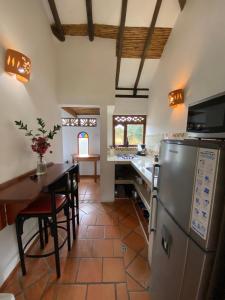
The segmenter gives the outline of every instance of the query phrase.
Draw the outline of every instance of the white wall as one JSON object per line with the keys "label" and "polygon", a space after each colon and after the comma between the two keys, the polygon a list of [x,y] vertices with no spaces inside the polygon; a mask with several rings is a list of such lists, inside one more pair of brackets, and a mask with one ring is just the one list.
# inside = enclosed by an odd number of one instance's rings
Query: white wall
{"label": "white wall", "polygon": [[[77,137],[80,132],[83,131],[87,132],[89,136],[89,154],[100,154],[100,116],[93,115],[84,116],[86,115],[81,115],[78,117],[83,118],[81,117],[96,118],[97,120],[97,126],[95,127],[62,127],[63,147],[63,157],[64,161],[72,161],[72,154],[78,154],[78,141]],[[79,163],[80,167],[80,174],[83,175],[93,175],[94,173],[94,166],[93,162],[81,162]],[[73,117],[72,116],[64,111],[62,113],[62,117],[69,118]],[[100,172],[100,162],[97,162],[97,173],[99,176]]]}
{"label": "white wall", "polygon": [[94,42],[90,42],[87,37],[66,37],[66,41],[63,43],[57,42],[58,89],[59,100],[60,104],[99,105],[105,105],[114,103],[115,66],[116,66],[115,46],[116,44],[115,40],[95,38]]}
{"label": "white wall", "polygon": [[116,41],[112,40],[95,38],[94,42],[90,42],[87,37],[67,37],[64,43],[57,42],[57,55],[58,77],[58,88],[59,102],[61,106],[94,105],[100,107],[100,154],[101,158],[100,163],[100,173],[101,179],[100,183],[101,189],[101,201],[114,201],[114,166],[107,161],[107,105],[114,105],[114,96],[115,74],[116,60],[115,51]]}
{"label": "white wall", "polygon": [[[14,126],[14,120],[22,120],[33,128],[36,126],[36,117],[43,117],[46,121],[47,125],[51,127],[55,123],[60,123],[60,117],[59,110],[56,104],[56,89],[54,52],[52,36],[50,29],[49,23],[45,15],[40,1],[20,0],[15,9],[15,1],[11,0],[6,1],[0,1],[0,101],[1,105],[0,116],[0,135],[1,139],[0,148],[0,182],[6,181],[35,167],[37,158],[30,148],[30,141]],[[28,84],[22,84],[15,79],[4,72],[4,67],[5,51],[8,47],[22,52],[32,59],[32,70],[31,79]],[[9,226],[0,232],[0,285],[4,280],[15,265],[18,259],[17,250],[17,245],[14,226]],[[61,136],[59,134],[52,144],[53,154],[46,157],[48,161],[61,161],[62,157]],[[31,223],[26,224],[25,235],[29,234],[35,224]]]}
{"label": "white wall", "polygon": [[147,114],[149,99],[133,98],[134,99],[128,98],[117,98],[115,102],[115,109],[113,113],[113,115],[137,115],[145,115]]}
{"label": "white wall", "polygon": [[[119,86],[122,87],[128,87],[133,88],[135,83],[139,68],[141,59],[135,58],[123,58],[122,57],[121,62],[119,81]],[[158,66],[160,60],[158,59],[147,59],[145,62],[138,86],[138,88],[148,88],[153,78]],[[140,6],[139,2],[137,0],[136,3]],[[122,91],[118,91],[118,92],[122,93]],[[147,28],[149,25],[148,23]]]}
{"label": "white wall", "polygon": [[[87,18],[86,11],[85,1],[81,0],[63,0],[55,0],[57,8],[60,13],[60,18],[63,24],[83,24],[87,22]],[[138,0],[129,0],[128,4],[126,20],[126,26],[133,26],[148,27],[149,25],[151,14],[153,14],[154,9],[156,0],[148,1],[150,0],[142,0],[141,7]],[[121,0],[106,1],[104,0],[98,0],[93,2],[93,10],[94,22],[98,24],[105,24],[118,26],[120,22],[121,4]],[[173,27],[176,18],[180,11],[179,4],[177,0],[167,0],[162,2],[160,12],[157,21],[157,27]],[[42,0],[45,6],[49,16],[49,17],[53,23],[53,19],[50,10],[45,0]]]}
{"label": "white wall", "polygon": [[[188,104],[223,91],[225,90],[225,58],[224,54],[225,44],[225,17],[224,19],[225,4],[225,0],[189,0],[179,17],[170,37],[164,52],[157,71],[151,86],[151,94],[149,110],[148,134],[157,134],[165,132],[180,132],[186,130],[187,107]],[[173,89],[185,88],[185,104],[173,109],[168,107],[168,93]]]}

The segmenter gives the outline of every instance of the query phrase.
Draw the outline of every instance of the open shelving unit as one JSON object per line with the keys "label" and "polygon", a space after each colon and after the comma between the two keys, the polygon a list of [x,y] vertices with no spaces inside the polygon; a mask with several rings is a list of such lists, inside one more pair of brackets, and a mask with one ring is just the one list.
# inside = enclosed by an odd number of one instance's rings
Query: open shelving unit
{"label": "open shelving unit", "polygon": [[143,185],[137,184],[139,183],[134,182],[134,185],[137,192],[144,204],[149,213],[150,213],[150,202],[151,194],[149,193],[148,192]]}
{"label": "open shelving unit", "polygon": [[134,202],[136,201],[133,201],[134,208],[138,217],[140,224],[141,227],[144,234],[145,238],[148,244],[149,240],[148,233],[149,223],[145,218],[143,215],[142,211],[138,205],[138,204]]}
{"label": "open shelving unit", "polygon": [[[148,242],[149,238],[149,217],[151,213],[151,189],[140,175],[136,171],[131,165],[120,165],[116,165],[115,172],[115,185],[124,185],[126,189],[129,185],[130,190],[131,189],[129,197],[132,201],[141,227],[147,242]],[[141,178],[141,181],[140,181],[136,178]],[[134,196],[134,192],[136,192],[136,197]],[[148,215],[148,217],[145,216]]]}

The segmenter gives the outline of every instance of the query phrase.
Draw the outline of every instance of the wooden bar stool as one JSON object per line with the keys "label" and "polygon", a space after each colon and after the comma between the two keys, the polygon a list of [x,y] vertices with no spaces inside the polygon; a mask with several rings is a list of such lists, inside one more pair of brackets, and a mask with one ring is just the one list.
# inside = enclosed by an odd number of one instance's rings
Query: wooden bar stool
{"label": "wooden bar stool", "polygon": [[[34,258],[46,257],[55,254],[55,260],[57,277],[60,277],[60,264],[59,251],[64,245],[67,240],[68,250],[72,249],[71,248],[70,231],[70,219],[69,208],[70,204],[69,191],[69,174],[67,173],[59,179],[50,185],[47,193],[43,193],[39,196],[37,200],[32,203],[26,208],[19,213],[16,219],[16,230],[22,273],[24,276],[26,273],[25,260],[25,256],[29,257]],[[29,243],[39,234],[40,238],[40,243],[42,250],[44,247],[42,221],[44,220],[46,227],[50,228],[51,234],[54,240],[54,250],[50,252],[45,254],[35,255],[25,254],[25,251]],[[39,224],[39,230],[28,241],[24,247],[22,243],[23,225],[26,220],[32,218],[38,218]],[[57,214],[61,212],[63,210],[66,217],[66,228],[57,224]],[[61,245],[59,245],[58,232],[58,228],[65,230],[68,233]],[[63,195],[58,195],[56,191],[62,187],[65,191]]]}
{"label": "wooden bar stool", "polygon": [[[79,165],[77,164],[73,166],[68,170],[69,176],[69,186],[70,202],[71,216],[70,220],[72,221],[73,237],[74,241],[76,238],[75,218],[77,222],[77,225],[79,225],[79,192],[78,188],[79,174]],[[56,193],[65,195],[65,190],[62,188],[56,190]],[[57,223],[63,223],[67,221],[65,220],[66,221],[61,221]],[[46,231],[46,226],[45,229]]]}

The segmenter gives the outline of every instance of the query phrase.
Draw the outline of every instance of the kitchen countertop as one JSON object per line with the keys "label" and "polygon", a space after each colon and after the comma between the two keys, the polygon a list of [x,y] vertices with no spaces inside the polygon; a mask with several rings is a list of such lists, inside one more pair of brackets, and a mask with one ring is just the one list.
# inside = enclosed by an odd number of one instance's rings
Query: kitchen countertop
{"label": "kitchen countertop", "polygon": [[153,160],[153,156],[149,155],[143,156],[136,156],[133,158],[124,159],[115,155],[112,156],[110,155],[107,156],[107,161],[112,162],[113,162],[116,164],[131,164],[138,173],[145,181],[150,187],[152,184],[152,172],[151,172],[145,168],[149,167],[152,167],[154,163]]}

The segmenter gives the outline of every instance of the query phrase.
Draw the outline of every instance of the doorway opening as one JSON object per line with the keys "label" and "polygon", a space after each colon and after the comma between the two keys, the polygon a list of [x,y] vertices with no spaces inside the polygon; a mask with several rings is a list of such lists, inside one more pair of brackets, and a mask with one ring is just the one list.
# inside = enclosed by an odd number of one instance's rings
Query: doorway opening
{"label": "doorway opening", "polygon": [[67,106],[61,108],[62,129],[63,151],[63,158],[65,162],[73,163],[78,162],[80,167],[80,182],[82,187],[82,179],[91,179],[88,181],[95,183],[99,182],[100,176],[100,107],[80,106]]}

